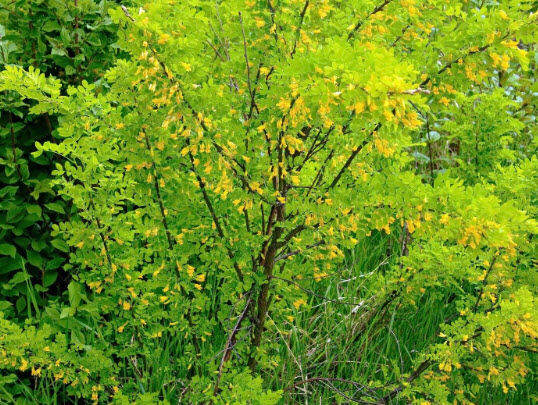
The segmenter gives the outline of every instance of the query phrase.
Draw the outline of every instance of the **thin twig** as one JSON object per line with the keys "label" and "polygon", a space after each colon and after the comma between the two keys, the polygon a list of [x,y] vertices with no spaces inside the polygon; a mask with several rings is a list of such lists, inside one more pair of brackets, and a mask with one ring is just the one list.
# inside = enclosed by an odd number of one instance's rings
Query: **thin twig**
{"label": "thin twig", "polygon": [[369,138],[377,131],[381,128],[382,123],[377,123],[373,130],[370,133],[368,138],[366,139],[359,145],[355,148],[333,181],[327,188],[327,191],[335,187],[343,174],[351,164],[356,156],[370,140]]}
{"label": "thin twig", "polygon": [[[284,392],[293,390],[298,387],[298,386],[315,382],[326,382],[330,383],[334,382],[338,382],[351,385],[362,390],[364,390],[370,393],[369,395],[367,394],[366,396],[376,399],[380,398],[376,394],[376,393],[373,389],[364,385],[351,380],[343,379],[345,378],[329,377],[314,377],[296,382],[289,386],[284,389]],[[362,403],[370,404],[370,402],[359,402]]]}
{"label": "thin twig", "polygon": [[296,30],[296,37],[294,43],[293,48],[290,54],[290,56],[292,59],[296,51],[297,44],[299,40],[300,36],[301,27],[303,23],[306,12],[309,5],[309,0],[306,0],[303,8],[300,14],[300,20]]}
{"label": "thin twig", "polygon": [[252,303],[251,292],[246,294],[247,300],[244,308],[237,320],[235,325],[227,339],[224,351],[222,355],[221,361],[219,367],[218,374],[215,382],[215,386],[213,394],[215,397],[219,391],[219,385],[223,370],[224,365],[228,360],[230,356],[231,351],[235,345],[235,338],[240,328],[241,324],[245,318],[249,310],[251,303]]}
{"label": "thin twig", "polygon": [[384,2],[379,5],[367,15],[367,17],[363,20],[359,20],[348,35],[348,41],[352,39],[356,33],[361,27],[367,19],[371,17],[373,15],[383,10],[388,4],[392,2],[392,0],[384,0]]}
{"label": "thin twig", "polygon": [[286,259],[293,256],[298,254],[304,252],[304,250],[311,249],[319,246],[325,244],[325,241],[322,240],[310,245],[306,245],[305,249],[301,250],[296,250],[285,253],[280,255],[275,258],[275,262]]}
{"label": "thin twig", "polygon": [[246,39],[243,22],[242,15],[240,11],[239,13],[239,19],[241,27],[242,34],[243,40],[244,56],[246,64],[247,74],[247,81],[249,93],[249,95],[252,101],[253,95],[250,77],[250,67],[247,50],[247,46]]}
{"label": "thin twig", "polygon": [[292,280],[287,279],[272,275],[271,279],[279,280],[295,286],[301,290],[316,297],[321,298],[325,302],[330,302],[349,306],[353,306],[354,308],[358,308],[364,305],[364,301],[357,303],[355,302],[332,299],[326,297],[311,290],[307,289],[303,287],[298,283]]}

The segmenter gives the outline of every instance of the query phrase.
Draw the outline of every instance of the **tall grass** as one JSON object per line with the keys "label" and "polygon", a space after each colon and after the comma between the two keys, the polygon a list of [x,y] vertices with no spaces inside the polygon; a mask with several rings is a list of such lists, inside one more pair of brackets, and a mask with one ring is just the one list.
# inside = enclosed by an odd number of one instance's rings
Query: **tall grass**
{"label": "tall grass", "polygon": [[[354,250],[347,252],[345,260],[338,272],[321,281],[312,280],[305,285],[310,297],[308,306],[301,309],[293,320],[277,327],[269,315],[266,336],[278,344],[279,361],[273,372],[264,375],[266,383],[271,388],[284,390],[283,403],[325,404],[332,403],[353,403],[365,400],[372,402],[380,399],[377,388],[384,387],[386,392],[403,374],[412,372],[416,364],[418,354],[438,340],[439,325],[455,311],[448,287],[445,293],[425,294],[414,308],[392,307],[362,323],[365,314],[371,313],[376,297],[385,285],[385,277],[397,263],[399,255],[398,236],[378,233],[360,242]],[[122,358],[115,359],[123,373],[121,383],[140,393],[159,392],[161,399],[181,404],[187,381],[193,372],[203,372],[207,370],[191,370],[188,365],[179,363],[184,345],[182,333],[164,335],[148,348],[144,356],[131,357],[127,346]],[[20,381],[15,391],[8,394],[15,396],[22,394],[29,403],[50,404],[73,403],[61,382],[43,378],[30,382]],[[507,395],[485,383],[475,399],[475,404],[536,404],[537,383],[534,374],[525,385]],[[202,346],[203,350],[211,351],[217,360],[228,336],[223,331],[212,338],[213,344]],[[100,339],[99,324],[89,326],[86,342],[90,346],[95,339]],[[279,287],[281,280],[275,279],[275,288]],[[535,362],[531,370],[537,369]],[[365,397],[364,392],[372,394]]]}

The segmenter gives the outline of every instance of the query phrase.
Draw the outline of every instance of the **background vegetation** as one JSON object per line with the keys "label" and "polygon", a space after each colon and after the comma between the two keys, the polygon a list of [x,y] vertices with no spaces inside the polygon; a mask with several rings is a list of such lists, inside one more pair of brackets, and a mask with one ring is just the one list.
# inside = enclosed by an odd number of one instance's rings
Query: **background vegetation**
{"label": "background vegetation", "polygon": [[536,5],[531,1],[357,0],[266,0],[112,1],[0,0],[0,401],[7,403],[309,403],[528,404],[536,402],[536,230],[538,167],[535,132]]}

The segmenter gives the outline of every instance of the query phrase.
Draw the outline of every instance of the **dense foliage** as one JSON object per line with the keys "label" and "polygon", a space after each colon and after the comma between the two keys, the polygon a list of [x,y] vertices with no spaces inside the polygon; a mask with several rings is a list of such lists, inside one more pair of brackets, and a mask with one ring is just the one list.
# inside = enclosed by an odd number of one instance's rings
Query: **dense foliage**
{"label": "dense foliage", "polygon": [[131,1],[128,6],[85,0],[69,2],[35,0],[27,2],[3,1],[0,88],[2,96],[0,242],[1,305],[0,334],[0,396],[4,401],[67,402],[211,403],[348,402],[367,403],[532,403],[536,360],[536,214],[538,171],[535,136],[535,11],[531,1],[360,0],[346,1],[313,0]]}
{"label": "dense foliage", "polygon": [[[68,249],[63,240],[50,235],[51,224],[63,220],[73,210],[68,200],[61,199],[51,186],[50,173],[58,157],[52,155],[30,156],[35,150],[35,142],[55,142],[57,122],[53,114],[29,114],[29,104],[17,92],[3,91],[0,97],[1,112],[0,153],[0,180],[2,184],[0,210],[0,242],[2,254],[0,258],[2,302],[0,306],[6,315],[27,317],[44,305],[47,299],[62,293],[68,279],[62,271]],[[44,73],[60,77],[63,84],[79,84],[83,80],[96,81],[114,61],[114,53],[111,46],[115,38],[115,29],[109,16],[106,2],[97,3],[92,1],[68,2],[35,0],[37,1],[2,1],[0,12],[0,62],[2,66],[15,65],[25,68],[38,68]],[[19,277],[13,278],[14,270],[19,270]]]}

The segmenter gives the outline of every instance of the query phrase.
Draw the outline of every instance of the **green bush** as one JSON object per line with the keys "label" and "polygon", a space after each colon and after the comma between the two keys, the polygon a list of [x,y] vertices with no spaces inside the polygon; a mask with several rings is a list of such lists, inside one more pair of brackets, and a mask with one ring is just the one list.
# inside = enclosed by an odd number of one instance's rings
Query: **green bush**
{"label": "green bush", "polygon": [[[49,299],[59,297],[69,282],[69,277],[62,269],[68,255],[68,247],[62,239],[50,237],[51,224],[63,221],[76,212],[72,207],[69,199],[60,198],[53,188],[50,176],[56,162],[61,163],[63,159],[57,155],[31,156],[35,149],[35,142],[58,142],[56,115],[47,113],[31,114],[32,101],[8,90],[0,94],[0,196],[0,267],[1,271],[0,308],[11,316],[17,316],[23,319],[38,314]],[[43,72],[61,78],[62,87],[80,84],[82,80],[98,80],[114,60],[115,51],[113,47],[116,32],[108,13],[110,2],[80,1],[69,2],[34,0],[30,1],[2,1],[0,12],[0,65],[4,67],[14,65],[26,68],[38,68]]]}
{"label": "green bush", "polygon": [[[51,245],[69,252],[66,284],[23,320],[6,311],[0,326],[0,363],[4,400],[84,401],[130,403],[273,403],[311,400],[375,404],[405,402],[424,404],[531,402],[536,342],[535,262],[536,202],[534,183],[536,167],[533,111],[527,106],[534,90],[534,16],[526,2],[369,1],[183,1],[161,0],[109,9],[121,55],[110,69],[96,68],[104,74],[71,86],[32,67],[6,65],[0,76],[0,91],[25,102],[28,116],[58,116],[57,138],[36,142],[32,159],[56,159],[50,182],[51,198],[71,204],[50,225]],[[10,282],[32,288],[25,268]]]}

